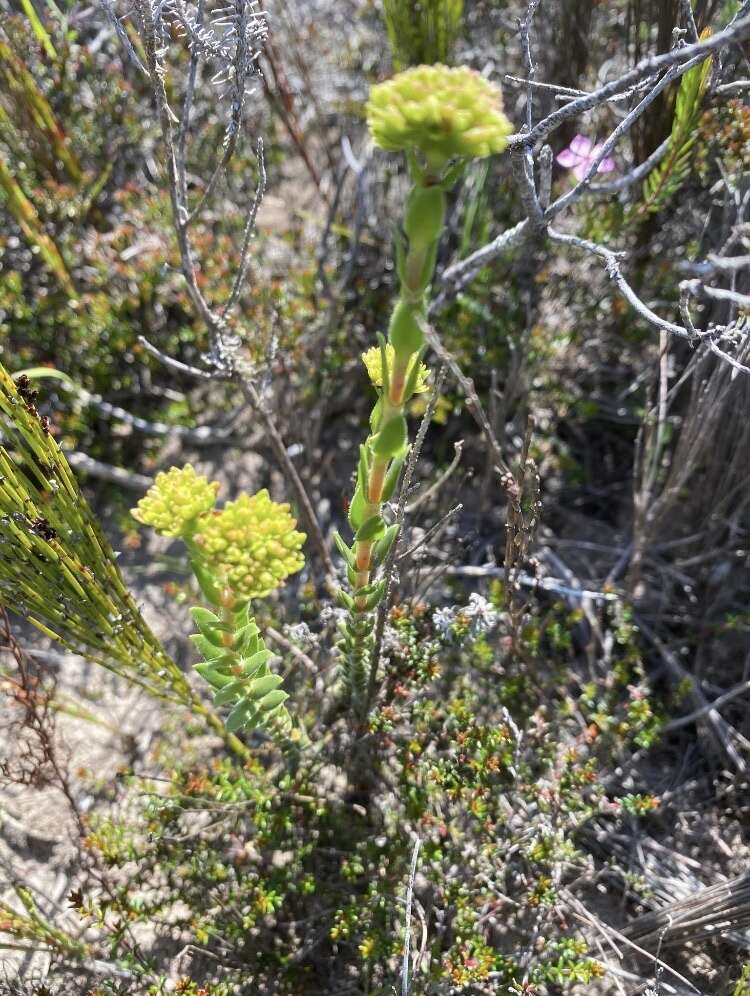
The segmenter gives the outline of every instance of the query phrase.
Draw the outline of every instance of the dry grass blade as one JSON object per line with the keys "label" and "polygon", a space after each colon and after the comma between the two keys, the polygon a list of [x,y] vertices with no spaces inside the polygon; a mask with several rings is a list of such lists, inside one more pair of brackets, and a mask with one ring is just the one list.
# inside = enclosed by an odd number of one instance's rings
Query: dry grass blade
{"label": "dry grass blade", "polygon": [[651,949],[660,944],[665,948],[697,941],[723,937],[729,932],[741,930],[750,925],[750,872],[742,876],[701,890],[688,898],[677,900],[659,909],[642,915],[622,930],[623,935],[638,942],[641,946]]}

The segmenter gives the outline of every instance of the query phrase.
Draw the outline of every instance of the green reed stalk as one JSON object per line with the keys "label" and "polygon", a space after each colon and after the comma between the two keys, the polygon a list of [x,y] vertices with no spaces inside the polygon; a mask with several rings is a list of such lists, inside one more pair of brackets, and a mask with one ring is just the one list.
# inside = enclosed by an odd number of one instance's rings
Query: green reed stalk
{"label": "green reed stalk", "polygon": [[116,557],[91,511],[60,448],[51,433],[48,418],[38,413],[35,394],[27,377],[20,376],[17,384],[0,364],[0,604],[29,621],[44,634],[73,652],[141,687],[157,699],[186,707],[202,717],[240,757],[248,756],[247,748],[225,728],[219,716],[199,699],[178,665],[171,659],[142,616],[118,569]]}

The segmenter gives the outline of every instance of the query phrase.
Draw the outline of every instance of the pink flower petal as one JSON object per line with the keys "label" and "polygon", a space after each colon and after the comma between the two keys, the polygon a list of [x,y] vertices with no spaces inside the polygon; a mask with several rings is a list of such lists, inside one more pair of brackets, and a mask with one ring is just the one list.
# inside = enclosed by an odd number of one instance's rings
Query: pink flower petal
{"label": "pink flower petal", "polygon": [[556,158],[557,162],[564,167],[568,168],[572,168],[580,161],[578,156],[573,153],[569,147],[560,152]]}
{"label": "pink flower petal", "polygon": [[[570,146],[559,153],[555,160],[562,166],[571,169],[579,182],[586,177],[604,148],[602,143],[594,145],[586,135],[577,134],[571,142]],[[616,169],[616,165],[613,159],[606,156],[596,168],[596,172],[609,173]]]}
{"label": "pink flower petal", "polygon": [[579,156],[587,156],[591,154],[592,150],[592,141],[586,136],[578,133],[572,140],[570,144],[570,150],[575,154]]}

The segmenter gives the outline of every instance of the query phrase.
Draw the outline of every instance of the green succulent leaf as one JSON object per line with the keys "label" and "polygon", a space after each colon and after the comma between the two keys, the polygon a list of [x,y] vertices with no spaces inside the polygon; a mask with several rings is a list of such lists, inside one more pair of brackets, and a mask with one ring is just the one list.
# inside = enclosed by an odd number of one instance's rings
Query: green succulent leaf
{"label": "green succulent leaf", "polygon": [[401,527],[397,524],[393,524],[386,529],[384,534],[377,542],[374,548],[372,557],[373,565],[378,566],[384,562],[397,538]]}
{"label": "green succulent leaf", "polygon": [[385,529],[385,523],[381,515],[377,514],[369,519],[358,529],[355,539],[359,542],[371,540],[381,535]]}
{"label": "green succulent leaf", "polygon": [[250,728],[254,728],[257,724],[258,714],[253,704],[243,700],[236,705],[227,718],[225,722],[225,726],[229,732],[235,732],[243,727]]}
{"label": "green succulent leaf", "polygon": [[365,491],[369,477],[369,456],[367,447],[364,445],[360,445],[360,451],[358,469],[358,484]]}
{"label": "green succulent leaf", "polygon": [[209,603],[215,606],[219,606],[221,597],[219,585],[208,567],[197,558],[191,559],[191,568],[201,591]]}
{"label": "green succulent leaf", "polygon": [[374,439],[373,444],[374,453],[378,456],[393,457],[400,455],[406,445],[407,437],[407,427],[405,418],[401,415],[396,415],[387,422]]}
{"label": "green succulent leaf", "polygon": [[191,609],[191,614],[202,635],[213,644],[225,649],[224,636],[228,633],[232,633],[233,627],[229,624],[220,620],[214,613],[207,609],[199,607],[195,607]]}
{"label": "green succulent leaf", "polygon": [[390,375],[386,347],[386,339],[379,331],[376,336],[380,355],[381,378],[383,394],[387,396],[390,392]]}
{"label": "green succulent leaf", "polygon": [[210,610],[203,607],[196,606],[191,608],[191,615],[194,621],[199,627],[206,626],[224,625],[220,617]]}
{"label": "green succulent leaf", "polygon": [[191,641],[195,644],[198,650],[207,661],[214,661],[226,652],[226,648],[222,646],[218,646],[212,641],[208,639],[202,634],[194,634],[190,636]]}
{"label": "green succulent leaf", "polygon": [[335,596],[339,606],[350,611],[354,609],[354,599],[341,589],[337,589]]}
{"label": "green succulent leaf", "polygon": [[382,579],[375,585],[373,590],[366,598],[364,607],[364,611],[368,612],[373,610],[381,602],[385,592],[387,582],[386,579]]}
{"label": "green succulent leaf", "polygon": [[423,389],[420,385],[420,377],[423,381],[425,378],[422,372],[425,369],[422,363],[426,350],[426,346],[424,344],[419,350],[417,354],[416,361],[411,364],[404,389],[404,397],[407,401],[418,391],[421,393]]}
{"label": "green succulent leaf", "polygon": [[259,632],[257,627],[254,622],[244,626],[235,632],[234,639],[234,648],[238,654],[245,656],[251,656],[257,653],[260,648]]}
{"label": "green succulent leaf", "polygon": [[348,517],[351,528],[356,531],[362,525],[367,504],[364,497],[363,489],[358,485],[356,489],[350,505]]}
{"label": "green succulent leaf", "polygon": [[235,680],[230,682],[221,688],[214,697],[214,705],[219,706],[226,705],[236,701],[239,695],[243,692],[244,686],[244,681],[240,680]]}
{"label": "green succulent leaf", "polygon": [[382,494],[382,502],[390,501],[396,489],[405,458],[405,454],[393,459],[389,467],[384,483]]}
{"label": "green succulent leaf", "polygon": [[211,663],[205,662],[194,666],[197,673],[215,689],[223,688],[233,680],[232,676],[223,673],[216,668],[211,666]]}
{"label": "green succulent leaf", "polygon": [[265,647],[246,659],[242,659],[239,663],[243,676],[247,679],[255,676],[258,672],[273,656],[272,652],[268,650]]}
{"label": "green succulent leaf", "polygon": [[410,356],[421,349],[424,342],[424,338],[420,324],[416,318],[414,305],[402,300],[397,303],[390,322],[389,339],[396,353]]}
{"label": "green succulent leaf", "polygon": [[334,542],[340,554],[350,568],[354,568],[355,564],[355,557],[354,553],[346,543],[338,532],[339,531],[334,531],[333,536]]}
{"label": "green succulent leaf", "polygon": [[249,697],[253,700],[257,700],[262,699],[271,692],[277,689],[283,680],[280,676],[270,674],[255,680],[250,684]]}
{"label": "green succulent leaf", "polygon": [[275,709],[289,698],[288,694],[282,690],[278,689],[269,693],[257,703],[258,708],[261,713],[268,712]]}

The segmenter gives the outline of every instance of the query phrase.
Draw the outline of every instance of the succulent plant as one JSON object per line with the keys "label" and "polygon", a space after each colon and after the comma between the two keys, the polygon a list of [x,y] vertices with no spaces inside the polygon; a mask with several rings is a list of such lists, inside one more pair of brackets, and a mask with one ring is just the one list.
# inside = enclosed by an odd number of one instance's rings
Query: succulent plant
{"label": "succulent plant", "polygon": [[115,555],[79,487],[71,468],[50,430],[49,420],[36,407],[37,393],[23,373],[15,381],[0,364],[0,598],[0,604],[19,615],[71,651],[141,687],[156,698],[188,707],[224,738],[231,749],[240,756],[247,756],[247,748],[223,727],[220,717],[202,702],[177,664],[171,659],[142,616],[121,575]]}
{"label": "succulent plant", "polygon": [[192,568],[202,593],[213,609],[196,607],[191,611],[200,631],[193,638],[204,659],[194,667],[215,691],[214,705],[232,707],[225,724],[230,736],[235,729],[264,728],[285,747],[304,744],[304,733],[295,726],[284,703],[289,695],[279,688],[283,680],[268,669],[273,655],[266,648],[250,610],[249,600],[266,596],[305,564],[301,548],[307,536],[297,531],[289,504],[273,502],[265,488],[254,495],[242,494],[219,510],[214,509],[219,484],[197,474],[190,464],[159,474],[153,486],[132,512],[135,518],[165,535],[182,537],[189,551]]}
{"label": "succulent plant", "polygon": [[379,575],[397,538],[400,524],[388,522],[388,503],[395,492],[408,448],[407,404],[414,395],[428,390],[424,365],[426,306],[446,211],[446,193],[455,182],[467,160],[485,157],[505,149],[512,127],[503,113],[500,90],[467,67],[452,69],[440,64],[411,68],[372,88],[367,107],[368,126],[375,144],[386,150],[407,152],[413,184],[407,199],[396,247],[396,261],[400,287],[389,324],[388,341],[379,334],[379,345],[366,351],[362,357],[378,396],[370,418],[370,434],[360,449],[356,486],[348,512],[354,541],[348,545],[338,533],[333,537],[345,562],[350,591],[338,591],[338,601],[349,613],[340,627],[341,681],[344,692],[360,722],[366,718],[376,687],[378,661],[372,612],[383,604],[388,578]]}

